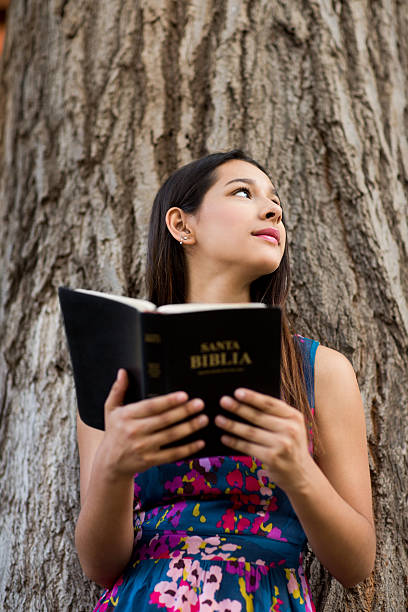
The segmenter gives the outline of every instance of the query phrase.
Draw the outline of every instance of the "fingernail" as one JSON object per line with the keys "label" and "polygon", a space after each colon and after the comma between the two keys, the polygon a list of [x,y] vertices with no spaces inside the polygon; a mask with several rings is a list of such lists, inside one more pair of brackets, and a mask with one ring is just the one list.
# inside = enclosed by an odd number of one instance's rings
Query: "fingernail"
{"label": "fingernail", "polygon": [[246,394],[244,390],[242,389],[237,389],[235,392],[235,396],[240,399],[242,399],[244,398]]}
{"label": "fingernail", "polygon": [[227,419],[221,415],[217,415],[215,419],[216,424],[223,425],[225,425],[227,423]]}
{"label": "fingernail", "polygon": [[204,424],[208,422],[208,417],[206,415],[202,415],[198,417],[198,420],[199,424]]}
{"label": "fingernail", "polygon": [[223,396],[221,399],[222,403],[229,406],[233,405],[233,398],[232,398],[228,396]]}
{"label": "fingernail", "polygon": [[187,401],[188,397],[187,393],[183,392],[178,392],[176,395],[176,401],[183,402]]}
{"label": "fingernail", "polygon": [[202,399],[197,398],[192,401],[192,406],[194,409],[198,409],[203,407],[204,405],[204,403]]}

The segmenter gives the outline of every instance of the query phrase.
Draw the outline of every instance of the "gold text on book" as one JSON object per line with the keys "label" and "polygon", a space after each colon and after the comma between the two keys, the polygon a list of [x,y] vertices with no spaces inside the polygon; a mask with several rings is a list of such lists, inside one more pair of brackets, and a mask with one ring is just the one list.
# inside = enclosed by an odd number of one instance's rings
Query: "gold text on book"
{"label": "gold text on book", "polygon": [[160,334],[154,333],[145,333],[144,339],[145,337],[145,342],[151,343],[155,343],[157,344],[161,343],[161,338]]}
{"label": "gold text on book", "polygon": [[239,341],[234,340],[221,340],[223,341],[205,342],[200,344],[200,354],[190,355],[190,367],[194,370],[200,369],[216,368],[251,365],[252,361],[248,353],[240,349]]}

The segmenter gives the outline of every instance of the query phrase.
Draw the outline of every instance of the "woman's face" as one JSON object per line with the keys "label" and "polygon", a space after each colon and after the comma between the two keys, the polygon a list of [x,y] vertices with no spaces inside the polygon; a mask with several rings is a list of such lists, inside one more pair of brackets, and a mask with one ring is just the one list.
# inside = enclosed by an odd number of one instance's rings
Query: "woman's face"
{"label": "woman's face", "polygon": [[285,246],[286,234],[282,219],[282,209],[274,186],[266,174],[250,163],[240,160],[231,160],[218,167],[216,171],[217,180],[206,194],[198,211],[188,219],[195,238],[194,257],[199,257],[203,264],[222,269],[226,266],[235,268],[238,273],[251,282],[256,278],[275,271],[281,262]]}

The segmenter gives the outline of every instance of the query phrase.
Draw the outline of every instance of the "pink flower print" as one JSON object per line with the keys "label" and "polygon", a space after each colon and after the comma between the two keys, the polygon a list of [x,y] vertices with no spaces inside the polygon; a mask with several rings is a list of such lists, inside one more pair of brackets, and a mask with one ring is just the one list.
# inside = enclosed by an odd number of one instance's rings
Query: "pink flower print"
{"label": "pink flower print", "polygon": [[288,591],[292,596],[295,600],[298,599],[300,604],[305,603],[301,595],[299,584],[296,578],[295,570],[291,569],[286,569],[285,567],[285,572],[288,583]]}
{"label": "pink flower print", "polygon": [[241,562],[237,560],[232,560],[234,561],[228,561],[226,564],[225,568],[228,573],[240,576],[244,576],[244,562]]}
{"label": "pink flower print", "polygon": [[263,564],[251,564],[248,562],[235,560],[227,562],[226,567],[226,571],[231,574],[235,574],[240,577],[244,577],[246,592],[248,593],[255,592],[259,587],[262,575],[267,575],[269,568]]}
{"label": "pink flower print", "polygon": [[166,517],[172,525],[173,527],[177,527],[179,524],[182,513],[185,509],[187,507],[187,503],[185,502],[177,502],[179,503],[174,504],[169,511]]}
{"label": "pink flower print", "polygon": [[224,543],[226,544],[222,544],[220,548],[224,551],[234,552],[243,547],[240,545],[235,544],[231,543]]}
{"label": "pink flower print", "polygon": [[176,476],[173,480],[169,481],[166,481],[164,486],[166,490],[168,490],[172,492],[173,493],[177,491],[177,489],[182,489],[183,487],[183,482],[181,477],[180,476]]}
{"label": "pink flower print", "polygon": [[235,528],[235,514],[233,509],[229,508],[228,508],[226,512],[223,516],[221,520],[217,522],[217,527],[223,527],[225,531],[229,532]]}
{"label": "pink flower print", "polygon": [[283,602],[279,597],[279,590],[277,586],[275,584],[274,589],[274,595],[272,598],[272,604],[269,612],[282,612],[280,605],[284,603]]}
{"label": "pink flower print", "polygon": [[[310,596],[310,588],[306,578],[304,572],[302,565],[300,565],[298,571],[302,587],[304,598],[305,596],[305,612],[317,612]],[[303,561],[300,559],[300,563]]]}
{"label": "pink flower print", "polygon": [[267,470],[263,469],[259,469],[257,472],[257,478],[260,485],[260,491],[261,495],[268,496],[272,495],[272,489],[276,489],[276,484],[273,482],[271,473]]}
{"label": "pink flower print", "polygon": [[264,514],[263,512],[261,516],[257,516],[252,522],[252,525],[250,531],[253,534],[257,534],[260,529],[260,527],[262,524],[264,520]]}
{"label": "pink flower print", "polygon": [[211,566],[207,572],[202,571],[202,576],[203,584],[202,591],[199,597],[200,607],[200,612],[214,612],[219,609],[215,600],[215,594],[219,589],[222,576],[222,571],[220,567],[216,566]]}
{"label": "pink flower print", "polygon": [[198,459],[200,466],[202,466],[207,472],[211,470],[211,461],[209,457],[205,458],[200,458]]}
{"label": "pink flower print", "polygon": [[155,604],[160,608],[165,608],[167,612],[196,612],[200,609],[196,592],[191,588],[188,582],[182,581],[179,586],[174,582],[161,581],[163,582],[157,583],[154,590],[150,595],[150,599],[149,603]]}
{"label": "pink flower print", "polygon": [[260,487],[260,485],[257,479],[253,476],[247,476],[245,480],[245,486],[248,491],[259,491]]}
{"label": "pink flower print", "polygon": [[183,540],[186,535],[185,532],[180,532],[175,534],[171,532],[167,531],[164,531],[163,534],[167,539],[170,548],[174,549],[175,548],[179,546],[179,545]]}
{"label": "pink flower print", "polygon": [[98,603],[93,612],[104,612],[108,609],[109,603],[109,597],[105,598],[105,595],[103,595],[100,599]]}
{"label": "pink flower print", "polygon": [[173,582],[176,582],[182,578],[185,569],[188,571],[191,567],[192,559],[187,559],[179,558],[177,559],[172,559],[169,565],[169,568],[167,572],[167,576],[171,578]]}
{"label": "pink flower print", "polygon": [[195,555],[199,553],[201,548],[203,547],[203,538],[202,538],[198,536],[188,536],[185,538],[185,542],[183,547],[187,552],[187,554],[191,555]]}
{"label": "pink flower print", "polygon": [[201,554],[201,560],[226,560],[230,557],[230,553],[236,551],[241,547],[238,545],[230,543],[225,543],[223,544],[219,541],[217,546],[213,546],[209,545],[209,540],[215,538],[206,538],[205,542],[206,544],[205,548]]}
{"label": "pink flower print", "polygon": [[259,588],[260,582],[262,575],[266,575],[268,572],[268,568],[265,566],[256,566],[246,563],[245,566],[245,582],[247,593],[255,592]]}
{"label": "pink flower print", "polygon": [[211,545],[212,546],[217,546],[219,545],[221,541],[219,536],[211,536],[205,539],[206,543]]}
{"label": "pink flower print", "polygon": [[248,494],[250,495],[244,494],[238,490],[232,490],[230,498],[234,509],[239,509],[247,505],[247,511],[253,513],[257,512],[262,505],[260,495],[253,493]]}
{"label": "pink flower print", "polygon": [[[217,566],[211,566],[206,572],[197,561],[179,559],[178,561],[172,560],[167,574],[171,580],[158,583],[150,595],[150,603],[155,604],[160,608],[164,608],[169,612],[217,612],[242,612],[241,604],[237,601],[227,599],[217,602],[215,596],[220,587],[222,576],[222,569]],[[201,584],[201,592],[198,599],[197,594]],[[187,576],[185,580],[182,575]]]}
{"label": "pink flower print", "polygon": [[236,527],[239,532],[241,532],[245,530],[246,529],[248,529],[251,523],[250,523],[249,519],[245,518],[242,518],[238,520],[237,527]]}
{"label": "pink flower print", "polygon": [[138,474],[135,474],[134,477],[134,497],[138,497],[141,490],[141,488],[137,483],[136,481]]}
{"label": "pink flower print", "polygon": [[257,471],[257,475],[258,481],[259,481],[264,485],[268,485],[271,480],[270,473],[270,472],[264,469],[260,469]]}
{"label": "pink flower print", "polygon": [[276,527],[273,527],[269,532],[267,536],[268,538],[284,542],[287,542],[287,538],[282,537],[282,533],[280,529]]}
{"label": "pink flower print", "polygon": [[225,599],[220,602],[218,602],[218,604],[217,609],[216,607],[217,612],[241,612],[242,608],[241,603],[236,600]]}
{"label": "pink flower print", "polygon": [[136,556],[137,560],[167,558],[169,558],[169,547],[165,542],[164,538],[160,538],[159,534],[156,534],[150,541],[148,544],[144,544],[139,547],[136,552]]}
{"label": "pink flower print", "polygon": [[227,474],[226,479],[228,483],[231,487],[237,487],[242,490],[243,483],[243,479],[242,472],[238,469],[236,469]]}
{"label": "pink flower print", "polygon": [[269,512],[273,512],[277,510],[278,508],[277,502],[277,498],[278,497],[274,496],[270,498],[265,506],[265,510],[266,510]]}
{"label": "pink flower print", "polygon": [[237,462],[240,463],[244,464],[246,466],[250,469],[253,467],[253,462],[254,464],[253,458],[249,456],[233,456],[232,459]]}
{"label": "pink flower print", "polygon": [[209,472],[213,467],[217,467],[217,468],[221,467],[222,464],[224,460],[224,458],[220,456],[213,456],[215,457],[211,457],[199,458],[198,461],[199,465],[203,467],[205,471]]}
{"label": "pink flower print", "polygon": [[[211,497],[219,495],[221,492],[218,488],[214,487],[209,483],[207,481],[202,474],[198,473],[195,469],[183,477],[183,491],[185,495],[201,496],[208,495]],[[207,475],[210,476],[211,472]],[[214,475],[215,479],[216,477],[215,473]]]}
{"label": "pink flower print", "polygon": [[94,612],[105,612],[110,606],[111,600],[114,606],[118,605],[117,604],[117,600],[115,601],[118,591],[119,587],[123,584],[123,577],[121,576],[114,585],[111,590],[106,590],[103,594],[98,603],[96,609],[95,607]]}

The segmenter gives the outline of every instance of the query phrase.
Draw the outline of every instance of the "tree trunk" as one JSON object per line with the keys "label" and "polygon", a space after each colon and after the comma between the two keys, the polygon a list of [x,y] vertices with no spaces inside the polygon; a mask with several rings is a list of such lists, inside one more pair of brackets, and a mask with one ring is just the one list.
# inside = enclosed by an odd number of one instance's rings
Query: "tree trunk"
{"label": "tree trunk", "polygon": [[407,441],[408,437],[408,233],[407,221],[408,161],[407,127],[408,14],[404,0],[294,0],[290,2],[262,0],[100,0],[13,0],[9,9],[6,41],[0,65],[1,346],[0,365],[0,476],[1,480],[0,607],[5,610],[91,610],[100,590],[83,578],[72,541],[79,503],[73,384],[57,301],[57,287],[62,284],[141,296],[148,218],[153,196],[163,178],[179,165],[208,152],[241,146],[270,169],[285,204],[294,278],[289,308],[295,329],[345,353],[355,366],[365,403],[378,540],[377,566],[372,577],[355,589],[346,590],[328,576],[311,554],[306,559],[318,611],[405,611],[408,601]]}

